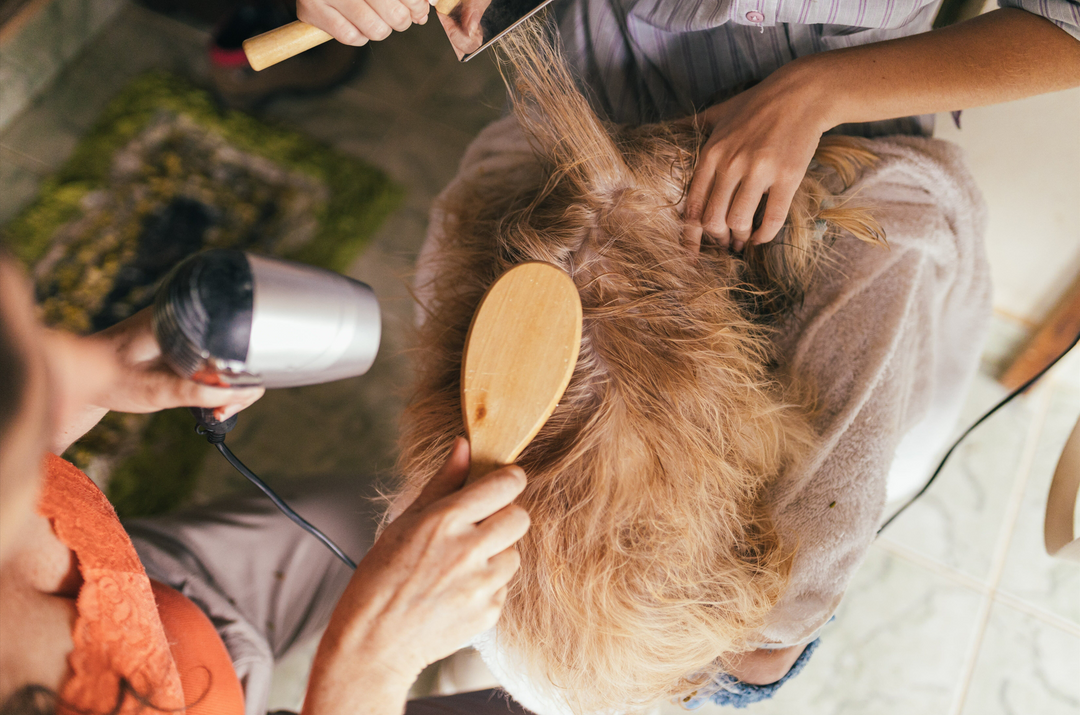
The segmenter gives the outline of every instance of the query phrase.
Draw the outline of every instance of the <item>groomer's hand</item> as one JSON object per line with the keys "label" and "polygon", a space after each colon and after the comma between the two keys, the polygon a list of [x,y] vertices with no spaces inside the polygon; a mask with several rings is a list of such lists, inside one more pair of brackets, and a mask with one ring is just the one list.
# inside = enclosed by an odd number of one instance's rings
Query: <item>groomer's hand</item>
{"label": "groomer's hand", "polygon": [[297,15],[299,19],[328,33],[343,44],[361,46],[370,41],[379,41],[385,39],[394,31],[404,31],[414,24],[426,24],[431,4],[426,0],[297,0]]}
{"label": "groomer's hand", "polygon": [[235,389],[206,386],[178,376],[164,361],[152,328],[152,308],[148,307],[114,326],[94,335],[91,339],[104,342],[114,357],[117,376],[112,388],[101,400],[100,406],[110,410],[134,413],[148,413],[175,407],[192,406],[216,408],[215,417],[225,420],[258,400],[265,392],[263,388],[249,388]]}
{"label": "groomer's hand", "polygon": [[[813,87],[789,79],[792,63],[781,68],[757,85],[720,104],[714,106],[693,118],[709,135],[698,159],[686,201],[684,243],[695,251],[704,240],[738,252],[748,243],[764,243],[772,240],[785,223],[792,199],[801,182],[824,131],[830,128],[825,101]],[[764,210],[755,228],[755,216],[764,201]]]}
{"label": "groomer's hand", "polygon": [[304,715],[328,713],[401,713],[410,686],[423,668],[462,647],[472,637],[494,625],[500,615],[509,582],[520,564],[515,544],[530,526],[527,512],[511,503],[525,487],[525,475],[518,466],[504,467],[462,488],[469,470],[469,443],[459,438],[446,464],[408,508],[388,526],[362,561],[337,606],[319,646],[304,706]]}
{"label": "groomer's hand", "polygon": [[447,16],[437,12],[437,17],[444,29],[459,60],[465,56],[478,50],[483,45],[483,29],[481,25],[481,20],[492,0],[462,0]]}
{"label": "groomer's hand", "polygon": [[[1052,21],[1017,8],[1002,8],[944,28],[902,38],[813,54],[789,62],[751,89],[698,115],[710,134],[697,165],[686,204],[687,242],[692,246],[702,239],[702,230],[720,244],[738,249],[747,243],[771,241],[784,222],[793,195],[804,174],[822,133],[839,124],[867,122],[995,104],[1080,85],[1080,43]],[[761,226],[752,230],[754,213],[767,194],[767,201]]]}
{"label": "groomer's hand", "polygon": [[80,337],[57,331],[48,331],[46,340],[50,361],[67,361],[68,369],[56,369],[53,373],[66,380],[93,374],[95,389],[90,393],[76,385],[58,390],[58,394],[79,395],[78,400],[59,406],[56,431],[50,448],[58,455],[96,424],[106,412],[150,413],[174,407],[193,406],[216,408],[214,416],[223,421],[255,402],[265,391],[261,388],[230,389],[210,387],[180,378],[164,361],[152,330],[152,310],[148,308],[114,326],[89,337]]}

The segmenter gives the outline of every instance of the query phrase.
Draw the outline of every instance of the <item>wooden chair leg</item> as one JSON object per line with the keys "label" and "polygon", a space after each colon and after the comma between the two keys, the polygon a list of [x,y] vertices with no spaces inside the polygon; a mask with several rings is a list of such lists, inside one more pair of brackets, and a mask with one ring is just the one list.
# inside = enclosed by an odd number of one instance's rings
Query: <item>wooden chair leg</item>
{"label": "wooden chair leg", "polygon": [[1065,350],[1080,332],[1080,276],[1071,290],[1042,325],[1027,345],[1006,370],[999,380],[1002,385],[1011,391],[1023,384],[1051,362],[1058,355]]}

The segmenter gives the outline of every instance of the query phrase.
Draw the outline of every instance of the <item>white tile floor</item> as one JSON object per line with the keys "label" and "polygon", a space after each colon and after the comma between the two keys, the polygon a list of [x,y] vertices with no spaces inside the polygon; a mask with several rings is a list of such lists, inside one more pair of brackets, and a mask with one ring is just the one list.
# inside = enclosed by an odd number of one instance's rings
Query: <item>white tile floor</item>
{"label": "white tile floor", "polygon": [[959,131],[947,116],[938,117],[936,136],[959,144],[965,149],[967,161],[988,203],[989,223],[986,241],[995,288],[995,308],[1002,314],[1030,323],[1038,323],[1080,274],[1080,88],[996,106],[964,110]]}
{"label": "white tile floor", "polygon": [[[1041,513],[1054,460],[1080,409],[1080,355],[994,418],[967,443],[925,498],[892,526],[873,548],[809,667],[772,701],[749,708],[749,713],[908,715],[1078,715],[1080,705],[1080,566],[1051,561],[1041,550]],[[501,89],[490,63],[454,64],[434,25],[398,36],[377,48],[368,73],[336,92],[316,99],[275,101],[267,110],[273,119],[295,125],[340,150],[379,164],[410,189],[409,198],[353,268],[352,274],[377,284],[393,326],[386,372],[346,393],[318,393],[313,401],[348,433],[312,428],[299,436],[313,445],[298,460],[318,459],[327,470],[355,464],[359,453],[384,466],[393,458],[390,426],[400,404],[400,372],[394,365],[411,312],[403,284],[425,230],[427,203],[452,175],[468,139],[500,112]],[[1080,271],[1080,89],[999,107],[965,111],[959,133],[942,117],[938,135],[962,144],[990,207],[989,249],[996,287],[996,316],[983,372],[972,389],[965,417],[971,420],[1003,394],[992,378]],[[0,132],[0,223],[32,198],[42,178],[57,168],[108,97],[136,73],[155,66],[205,77],[205,34],[129,6],[31,109]],[[288,472],[296,466],[297,455],[257,433],[276,434],[268,425],[317,393],[269,398],[248,424],[261,425],[236,443],[250,442],[253,468]],[[312,650],[310,645],[281,666],[274,696],[275,705],[296,707]],[[209,462],[203,483],[223,482],[229,471]]]}

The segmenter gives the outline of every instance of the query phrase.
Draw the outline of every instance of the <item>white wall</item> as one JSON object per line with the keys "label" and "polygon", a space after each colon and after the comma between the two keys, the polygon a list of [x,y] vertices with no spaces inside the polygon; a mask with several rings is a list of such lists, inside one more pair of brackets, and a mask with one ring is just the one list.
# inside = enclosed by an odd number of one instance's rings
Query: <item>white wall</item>
{"label": "white wall", "polygon": [[994,283],[994,306],[999,315],[1038,325],[1080,274],[1080,88],[996,106],[964,110],[961,120],[962,130],[957,130],[948,114],[937,117],[936,137],[959,143],[965,150],[970,167],[988,203],[990,219],[987,242]]}

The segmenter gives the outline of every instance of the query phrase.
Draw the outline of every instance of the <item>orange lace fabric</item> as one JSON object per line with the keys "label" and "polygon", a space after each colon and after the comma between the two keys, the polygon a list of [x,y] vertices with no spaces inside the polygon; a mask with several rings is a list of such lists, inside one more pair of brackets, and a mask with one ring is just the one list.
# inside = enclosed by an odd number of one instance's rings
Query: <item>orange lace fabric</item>
{"label": "orange lace fabric", "polygon": [[[71,674],[60,689],[59,715],[126,714],[157,711],[189,714],[222,715],[243,713],[242,691],[224,646],[209,620],[184,596],[156,583],[162,608],[160,615],[153,588],[128,537],[106,497],[80,470],[58,457],[49,454],[45,467],[46,475],[38,510],[50,520],[57,537],[76,554],[83,583],[76,600],[77,617],[72,634],[74,648],[68,659]],[[133,693],[120,699],[124,679]],[[184,647],[169,640],[183,634]],[[176,621],[171,629],[164,626],[162,619]]]}

